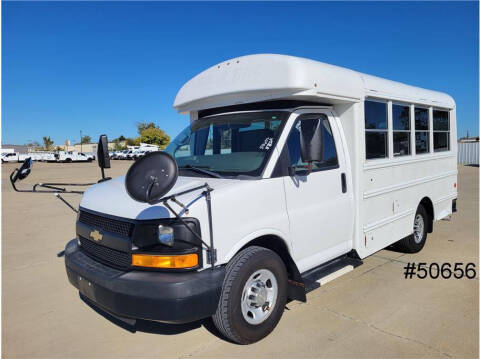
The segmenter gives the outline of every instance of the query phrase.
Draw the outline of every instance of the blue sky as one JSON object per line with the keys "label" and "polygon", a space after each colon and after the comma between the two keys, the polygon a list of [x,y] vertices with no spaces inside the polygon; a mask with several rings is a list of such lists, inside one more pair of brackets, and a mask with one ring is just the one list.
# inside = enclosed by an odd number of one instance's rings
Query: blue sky
{"label": "blue sky", "polygon": [[107,133],[110,138],[136,135],[136,122],[153,121],[173,137],[188,124],[188,117],[176,113],[172,106],[176,93],[183,84],[202,70],[229,58],[255,53],[280,53],[306,57],[411,84],[448,93],[457,101],[458,136],[478,134],[478,2],[434,2],[414,3],[340,2],[266,3],[244,2],[231,3],[101,2],[2,2],[2,139],[4,143],[23,144],[30,140],[41,141],[42,136],[51,136],[58,145],[67,140],[78,142],[80,130],[96,139],[100,133]]}

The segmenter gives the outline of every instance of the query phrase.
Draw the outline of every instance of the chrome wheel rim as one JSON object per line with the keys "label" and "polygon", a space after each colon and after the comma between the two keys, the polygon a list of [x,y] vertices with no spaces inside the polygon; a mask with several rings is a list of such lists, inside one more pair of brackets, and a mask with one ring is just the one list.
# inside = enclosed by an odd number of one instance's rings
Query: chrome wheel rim
{"label": "chrome wheel rim", "polygon": [[242,292],[241,303],[241,308],[244,319],[250,324],[257,325],[265,321],[269,317],[275,306],[278,294],[278,284],[274,275],[270,270],[264,269],[260,269],[253,273],[246,282]]}
{"label": "chrome wheel rim", "polygon": [[424,221],[423,217],[419,214],[417,214],[414,221],[414,239],[415,243],[419,244],[422,241],[424,232]]}

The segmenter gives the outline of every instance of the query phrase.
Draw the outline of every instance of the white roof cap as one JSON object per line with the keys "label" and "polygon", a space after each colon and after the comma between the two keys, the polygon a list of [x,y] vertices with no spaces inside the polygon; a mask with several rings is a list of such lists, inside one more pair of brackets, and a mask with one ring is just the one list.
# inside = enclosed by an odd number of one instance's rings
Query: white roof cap
{"label": "white roof cap", "polygon": [[174,107],[180,112],[196,111],[209,108],[276,99],[301,99],[316,100],[323,103],[327,102],[346,101],[350,102],[361,101],[367,96],[377,97],[423,104],[427,104],[453,108],[455,104],[453,99],[449,95],[412,86],[364,74],[348,69],[308,59],[284,55],[268,54],[260,54],[240,57],[225,61],[202,72],[186,83],[179,91],[174,102]]}
{"label": "white roof cap", "polygon": [[394,81],[374,76],[361,73],[358,73],[361,77],[364,83],[365,92],[365,96],[388,98],[389,99],[401,101],[408,101],[414,103],[451,108],[455,108],[455,100],[448,94],[409,85]]}

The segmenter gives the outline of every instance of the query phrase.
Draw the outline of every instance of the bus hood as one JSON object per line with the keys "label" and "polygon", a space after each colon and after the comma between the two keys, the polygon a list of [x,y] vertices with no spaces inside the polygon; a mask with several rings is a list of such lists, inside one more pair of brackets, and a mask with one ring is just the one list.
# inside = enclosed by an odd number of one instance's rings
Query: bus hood
{"label": "bus hood", "polygon": [[[130,197],[125,188],[125,176],[121,176],[110,180],[96,184],[88,188],[85,192],[80,203],[80,207],[89,210],[103,214],[125,218],[142,220],[174,217],[172,213],[160,203],[153,205],[136,201]],[[233,179],[202,178],[196,177],[179,177],[174,186],[165,196],[170,195],[196,187],[200,186],[206,183],[215,190],[232,185],[242,181]],[[176,198],[182,203],[189,207],[202,195],[203,188]],[[175,211],[181,212],[182,208],[170,202]]]}

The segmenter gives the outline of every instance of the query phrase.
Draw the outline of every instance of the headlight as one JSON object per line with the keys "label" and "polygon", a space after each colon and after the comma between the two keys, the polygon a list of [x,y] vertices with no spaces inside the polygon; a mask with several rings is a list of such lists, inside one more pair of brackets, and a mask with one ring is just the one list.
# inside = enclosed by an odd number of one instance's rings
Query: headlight
{"label": "headlight", "polygon": [[182,219],[188,224],[189,229],[179,221],[172,219],[152,220],[144,222],[139,221],[135,226],[132,235],[132,244],[139,249],[145,249],[149,251],[157,251],[161,252],[167,249],[171,254],[170,248],[182,251],[188,248],[197,247],[201,247],[201,242],[197,237],[192,234],[192,231],[201,235],[199,221],[193,218],[186,218]]}
{"label": "headlight", "polygon": [[173,247],[174,243],[174,233],[173,228],[169,226],[159,225],[158,228],[158,241],[162,244],[172,247]]}

